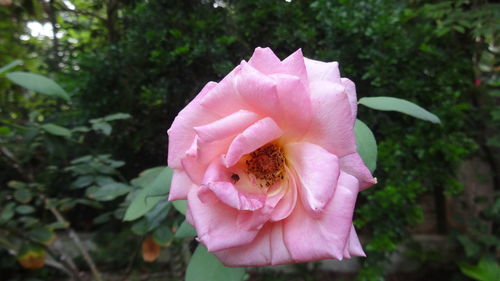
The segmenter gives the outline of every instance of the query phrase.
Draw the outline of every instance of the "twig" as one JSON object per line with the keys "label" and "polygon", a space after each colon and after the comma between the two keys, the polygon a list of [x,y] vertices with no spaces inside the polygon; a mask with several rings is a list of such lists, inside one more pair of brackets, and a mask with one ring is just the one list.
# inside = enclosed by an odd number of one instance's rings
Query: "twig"
{"label": "twig", "polygon": [[[83,245],[79,237],[76,232],[72,228],[68,228],[69,237],[71,238],[81,253],[84,259],[90,268],[93,276],[96,281],[102,281],[100,274],[95,264],[90,256],[88,252]],[[64,218],[57,209],[51,206],[48,198],[44,198],[45,204],[52,214],[56,217],[58,221],[63,223],[67,223]]]}

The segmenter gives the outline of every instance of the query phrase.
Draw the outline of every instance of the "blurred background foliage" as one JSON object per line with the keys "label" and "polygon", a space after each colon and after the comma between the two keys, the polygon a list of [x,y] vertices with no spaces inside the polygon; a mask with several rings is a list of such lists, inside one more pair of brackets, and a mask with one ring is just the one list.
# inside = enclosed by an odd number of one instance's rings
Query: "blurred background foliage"
{"label": "blurred background foliage", "polygon": [[[166,280],[181,280],[194,243],[187,235],[173,235],[179,229],[189,232],[169,203],[163,202],[137,220],[125,224],[120,222],[128,205],[140,189],[168,176],[158,167],[166,164],[167,130],[176,115],[208,81],[218,81],[243,59],[248,59],[256,46],[270,46],[282,59],[300,47],[307,57],[327,61],[339,61],[342,75],[356,82],[358,97],[389,96],[407,99],[420,105],[439,116],[443,123],[438,126],[394,113],[381,113],[360,107],[359,116],[375,133],[379,146],[378,184],[360,194],[355,218],[367,255],[356,274],[326,275],[314,264],[295,266],[292,274],[258,270],[249,271],[248,280],[322,280],[333,276],[361,280],[486,280],[497,273],[500,253],[500,141],[499,66],[498,62],[500,6],[493,1],[479,0],[438,1],[424,0],[300,1],[170,0],[0,0],[0,68],[20,58],[23,63],[0,73],[0,268],[3,280],[64,280],[65,274],[79,280],[125,280],[154,280],[155,273]],[[42,74],[57,81],[71,99],[56,98],[49,93],[37,94],[11,81],[13,71],[24,71]],[[481,181],[491,189],[471,193],[461,174],[466,161],[476,161],[467,172],[486,172]],[[447,251],[433,249],[416,238],[419,224],[431,225],[424,233],[444,237]],[[417,263],[408,273],[393,269],[395,253]],[[78,249],[72,255],[56,244],[66,236]],[[158,258],[160,248],[169,253],[168,259],[152,264],[144,262]],[[85,246],[80,236],[87,234],[94,247]],[[105,272],[118,272],[118,277],[107,276]],[[35,34],[42,27],[52,32]]]}

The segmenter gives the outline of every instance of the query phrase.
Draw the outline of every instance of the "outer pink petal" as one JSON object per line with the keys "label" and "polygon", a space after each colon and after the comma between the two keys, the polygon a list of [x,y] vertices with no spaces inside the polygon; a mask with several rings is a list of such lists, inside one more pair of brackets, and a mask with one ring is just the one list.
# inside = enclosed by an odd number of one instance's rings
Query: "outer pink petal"
{"label": "outer pink petal", "polygon": [[324,62],[305,58],[305,65],[307,70],[308,76],[310,82],[314,82],[324,80],[336,83],[340,83],[341,79],[339,69],[338,62]]}
{"label": "outer pink petal", "polygon": [[322,81],[318,81],[310,85],[312,105],[312,118],[310,130],[303,140],[317,144],[340,158],[348,154],[356,152],[356,146],[354,132],[353,128],[354,122],[350,104],[347,95],[344,91],[344,87],[334,83]]}
{"label": "outer pink petal", "polygon": [[308,74],[307,72],[303,54],[301,49],[299,49],[293,53],[281,62],[280,67],[278,73],[288,74],[299,77],[302,82],[306,85],[308,84]]}
{"label": "outer pink petal", "polygon": [[328,259],[332,258],[341,260],[344,256],[344,249],[349,237],[351,229],[353,212],[358,191],[358,182],[354,176],[341,172],[338,185],[333,198],[327,206],[322,217],[318,218],[312,218],[306,210],[304,210],[301,204],[297,204],[296,208],[290,217],[285,220],[285,226],[284,231],[285,243],[294,261],[309,261],[321,259]]}
{"label": "outer pink petal", "polygon": [[[281,221],[276,223],[267,223],[260,231],[256,238],[250,243],[246,245],[220,251],[213,253],[227,266],[260,266],[284,264],[294,262],[287,248],[284,243],[283,224]],[[301,243],[299,240],[297,243]]]}
{"label": "outer pink petal", "polygon": [[346,78],[341,78],[341,82],[344,87],[345,87],[345,91],[348,97],[351,107],[353,118],[355,120],[357,113],[357,98],[355,84],[350,79]]}
{"label": "outer pink petal", "polygon": [[280,108],[279,100],[277,92],[277,85],[275,81],[267,75],[260,72],[244,61],[241,64],[241,70],[236,74],[235,81],[235,86],[239,94],[246,105],[244,108],[263,116],[275,117],[279,116],[276,110]]}
{"label": "outer pink petal", "polygon": [[239,110],[239,111],[208,124],[200,126],[194,128],[200,140],[204,142],[211,142],[233,136],[242,131],[252,124],[260,119],[258,115],[252,112],[244,110]]}
{"label": "outer pink petal", "polygon": [[257,47],[254,52],[248,63],[250,65],[259,71],[265,74],[269,74],[276,73],[280,65],[281,61],[274,53],[271,49],[267,47],[265,48]]}
{"label": "outer pink petal", "polygon": [[377,183],[376,177],[375,179],[369,170],[364,163],[359,154],[357,152],[350,154],[340,158],[340,164],[341,170],[354,176],[359,180],[360,187],[360,191],[361,191]]}
{"label": "outer pink petal", "polygon": [[258,121],[249,127],[234,139],[229,148],[225,158],[225,163],[226,167],[230,167],[237,163],[242,156],[255,150],[269,142],[278,138],[284,133],[271,118],[267,117]]}
{"label": "outer pink petal", "polygon": [[237,216],[239,211],[228,206],[221,202],[216,201],[209,203],[202,203],[198,197],[198,188],[192,188],[188,195],[188,208],[199,239],[207,248],[211,252],[244,245],[248,244],[254,239],[257,234],[258,230],[247,230],[242,228],[237,225]]}
{"label": "outer pink petal", "polygon": [[288,160],[290,161],[292,169],[296,172],[296,176],[298,176],[297,183],[299,187],[302,202],[305,208],[315,216],[320,216],[329,202],[330,202],[336,188],[340,170],[339,167],[338,158],[321,147],[310,143],[301,142],[287,144],[285,148],[289,156]]}
{"label": "outer pink petal", "polygon": [[279,113],[278,124],[283,128],[287,128],[283,137],[289,140],[302,138],[303,135],[305,135],[309,128],[311,120],[311,99],[307,88],[299,77],[285,74],[275,74],[270,76],[276,81],[280,107],[274,110]]}
{"label": "outer pink petal", "polygon": [[235,89],[235,77],[240,70],[240,66],[238,66],[230,72],[224,79],[220,81],[218,85],[211,90],[210,93],[201,98],[199,103],[203,108],[220,117],[226,116],[235,112],[242,109],[246,109],[244,103],[241,98],[237,93]]}
{"label": "outer pink petal", "polygon": [[171,201],[179,200],[183,200],[187,199],[187,195],[192,185],[192,181],[190,179],[184,171],[180,169],[174,169],[170,189],[168,200]]}
{"label": "outer pink petal", "polygon": [[344,257],[346,258],[350,258],[353,256],[359,256],[366,257],[366,255],[363,250],[355,230],[354,225],[352,225],[351,228],[348,241],[344,249]]}
{"label": "outer pink petal", "polygon": [[177,116],[172,124],[171,128],[168,131],[169,138],[168,161],[168,166],[171,168],[181,168],[180,160],[184,157],[184,153],[188,150],[194,140],[195,132],[193,127],[205,124],[215,120],[217,116],[209,112],[200,106],[200,100],[208,94],[218,83],[210,82],[209,81],[201,91]]}

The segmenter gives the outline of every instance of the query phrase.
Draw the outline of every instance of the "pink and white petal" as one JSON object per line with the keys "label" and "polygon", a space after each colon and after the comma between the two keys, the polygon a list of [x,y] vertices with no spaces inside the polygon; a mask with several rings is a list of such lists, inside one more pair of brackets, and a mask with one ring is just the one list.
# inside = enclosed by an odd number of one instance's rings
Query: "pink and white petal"
{"label": "pink and white petal", "polygon": [[350,104],[346,93],[344,87],[339,84],[323,81],[318,81],[310,84],[312,108],[312,118],[309,132],[304,138],[305,141],[311,142],[319,145],[340,158],[346,155],[356,152],[356,145],[354,132],[353,128],[354,124],[354,120]]}
{"label": "pink and white petal", "polygon": [[369,170],[364,163],[359,154],[356,151],[355,153],[349,154],[341,158],[340,159],[340,166],[341,170],[354,176],[359,180],[360,187],[360,191],[361,191],[377,183],[376,177],[375,179]]}
{"label": "pink and white petal", "polygon": [[272,213],[269,221],[279,221],[287,218],[292,212],[295,207],[297,200],[297,186],[295,182],[295,177],[291,176],[290,172],[287,168],[287,175],[289,175],[286,183],[288,187],[285,187],[285,194],[277,204]]}
{"label": "pink and white petal", "polygon": [[209,81],[197,96],[182,110],[179,113],[173,122],[171,127],[167,132],[169,136],[168,153],[168,166],[171,168],[181,168],[180,160],[184,157],[184,153],[189,149],[194,139],[196,133],[193,128],[196,126],[204,125],[218,119],[218,116],[206,110],[200,106],[200,102],[211,90],[217,86],[217,83]]}
{"label": "pink and white petal", "polygon": [[295,173],[290,174],[290,176],[297,176],[297,184],[299,187],[302,204],[313,216],[317,217],[321,215],[328,204],[331,200],[337,185],[340,170],[337,156],[330,153],[321,147],[311,143],[302,142],[286,144],[285,149],[289,155],[288,159],[292,168]]}
{"label": "pink and white petal", "polygon": [[287,74],[299,77],[302,83],[308,86],[308,74],[307,72],[303,54],[301,49],[299,49],[293,53],[281,62],[279,71],[277,72],[280,73]]}
{"label": "pink and white petal", "polygon": [[205,142],[211,142],[223,139],[228,137],[233,136],[242,131],[252,124],[259,120],[259,116],[255,113],[245,110],[240,110],[227,116],[208,124],[202,126],[194,127],[200,141]]}
{"label": "pink and white petal", "polygon": [[293,213],[284,222],[284,229],[285,245],[289,250],[293,259],[299,262],[323,259],[336,259],[341,260],[344,256],[344,249],[348,241],[352,225],[352,218],[356,199],[358,191],[358,182],[356,178],[346,173],[341,172],[335,193],[332,199],[326,208],[322,216],[318,218],[314,218],[305,210],[301,204],[297,204]]}
{"label": "pink and white petal", "polygon": [[329,81],[335,83],[340,83],[341,79],[340,74],[338,62],[324,62],[311,59],[305,57],[305,65],[307,70],[308,76],[310,83],[323,80]]}
{"label": "pink and white petal", "polygon": [[355,84],[350,79],[346,78],[341,78],[341,84],[345,87],[345,91],[348,97],[351,106],[351,110],[353,115],[353,119],[356,119],[357,111],[357,98]]}
{"label": "pink and white petal", "polygon": [[252,242],[259,231],[254,230],[247,230],[240,228],[237,224],[237,216],[239,211],[224,204],[218,201],[207,203],[203,203],[198,196],[198,188],[192,188],[188,195],[188,209],[191,215],[192,220],[198,235],[198,239],[207,247],[208,251],[212,252],[244,245]]}
{"label": "pink and white petal", "polygon": [[283,227],[283,223],[279,222],[275,223],[268,223],[261,229],[255,239],[249,244],[242,246],[215,252],[214,253],[224,265],[233,267],[244,266],[261,266],[285,264],[296,262],[292,258],[284,242]]}
{"label": "pink and white petal", "polygon": [[226,167],[230,167],[237,163],[242,156],[249,153],[270,142],[280,137],[283,133],[280,127],[271,118],[267,117],[260,120],[250,126],[246,129],[233,140],[228,149],[225,159],[225,163]]}
{"label": "pink and white petal", "polygon": [[191,180],[183,170],[179,169],[174,169],[171,182],[168,200],[170,201],[181,200],[185,200],[187,199],[187,195],[192,185],[193,184]]}
{"label": "pink and white petal", "polygon": [[[229,74],[220,81],[217,86],[212,89],[209,94],[207,94],[200,99],[200,105],[206,110],[220,117],[224,117],[244,108],[245,104],[237,93],[235,89],[235,77],[239,72],[241,67],[237,66],[236,68],[232,70]],[[208,121],[203,124],[209,123]]]}
{"label": "pink and white petal", "polygon": [[235,86],[237,91],[246,105],[242,108],[256,113],[262,116],[266,116],[275,117],[279,116],[279,112],[276,112],[276,109],[280,108],[276,82],[267,75],[258,71],[247,63],[243,61],[240,66],[242,67],[235,77]]}
{"label": "pink and white petal", "polygon": [[250,65],[259,71],[265,74],[269,74],[276,73],[280,65],[281,61],[274,53],[271,49],[267,47],[265,48],[257,47],[254,52],[251,58],[249,59],[248,64]]}
{"label": "pink and white petal", "polygon": [[309,128],[311,120],[311,101],[309,93],[306,87],[299,77],[285,74],[274,74],[269,76],[276,80],[277,87],[277,91],[280,103],[280,110],[276,110],[280,112],[279,125],[283,128],[287,128],[283,137],[289,141],[301,139],[307,132]]}

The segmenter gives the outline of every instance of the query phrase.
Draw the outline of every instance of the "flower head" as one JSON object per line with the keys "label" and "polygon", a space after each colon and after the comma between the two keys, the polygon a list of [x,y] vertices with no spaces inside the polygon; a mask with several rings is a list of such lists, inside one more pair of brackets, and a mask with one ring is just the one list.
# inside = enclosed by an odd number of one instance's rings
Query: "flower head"
{"label": "flower head", "polygon": [[326,259],[339,259],[365,255],[352,224],[352,219],[357,193],[376,182],[356,151],[356,144],[353,128],[356,117],[357,103],[354,83],[346,78],[341,78],[337,62],[327,63],[304,58],[300,49],[282,61],[268,48],[257,48],[249,61],[244,61],[218,83],[210,82],[201,91],[178,115],[169,130],[169,147],[168,164],[174,171],[169,200],[188,199],[187,219],[196,229],[200,241],[227,266],[261,266]]}

